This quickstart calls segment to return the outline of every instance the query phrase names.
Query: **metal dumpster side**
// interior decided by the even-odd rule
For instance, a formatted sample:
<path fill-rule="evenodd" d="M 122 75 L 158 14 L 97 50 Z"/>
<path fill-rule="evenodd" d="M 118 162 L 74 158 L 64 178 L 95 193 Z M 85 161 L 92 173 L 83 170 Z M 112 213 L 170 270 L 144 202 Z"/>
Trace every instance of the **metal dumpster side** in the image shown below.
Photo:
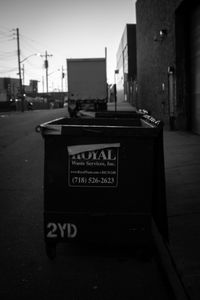
<path fill-rule="evenodd" d="M 114 118 L 75 119 L 63 118 L 39 125 L 45 142 L 44 183 L 44 233 L 48 256 L 54 256 L 56 244 L 60 242 L 81 240 L 98 241 L 109 243 L 121 243 L 146 246 L 151 243 L 151 221 L 153 216 L 158 223 L 158 226 L 163 235 L 167 236 L 165 197 L 164 166 L 162 147 L 162 134 L 163 128 L 162 123 L 141 114 L 138 118 Z"/>

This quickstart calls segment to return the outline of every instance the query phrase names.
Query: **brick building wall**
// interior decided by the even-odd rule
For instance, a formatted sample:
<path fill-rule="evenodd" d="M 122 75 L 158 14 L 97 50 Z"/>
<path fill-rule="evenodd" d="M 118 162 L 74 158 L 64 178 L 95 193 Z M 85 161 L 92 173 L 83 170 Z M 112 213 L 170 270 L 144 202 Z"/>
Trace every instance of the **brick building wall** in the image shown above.
<path fill-rule="evenodd" d="M 138 87 L 137 108 L 144 108 L 150 111 L 156 118 L 161 119 L 168 125 L 169 123 L 169 111 L 170 107 L 169 98 L 169 69 L 173 67 L 176 73 L 176 48 L 177 46 L 175 25 L 176 21 L 176 11 L 183 0 L 137 0 L 136 5 L 137 37 L 137 75 Z M 177 110 L 177 106 L 175 113 L 178 120 L 180 115 L 183 114 L 183 102 L 179 107 L 180 111 Z M 176 76 L 173 82 L 174 90 L 176 90 Z M 181 126 L 184 126 L 184 117 L 182 117 L 183 121 Z M 173 96 L 177 97 L 176 91 Z M 160 34 L 161 30 L 163 33 L 162 37 Z M 175 103 L 178 99 L 174 99 Z"/>

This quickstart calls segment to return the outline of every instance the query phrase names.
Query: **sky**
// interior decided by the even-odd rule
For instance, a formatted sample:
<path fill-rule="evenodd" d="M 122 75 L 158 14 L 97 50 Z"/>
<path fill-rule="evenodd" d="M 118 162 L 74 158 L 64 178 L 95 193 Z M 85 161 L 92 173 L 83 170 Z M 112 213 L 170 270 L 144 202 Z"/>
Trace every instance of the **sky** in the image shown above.
<path fill-rule="evenodd" d="M 39 81 L 38 86 L 40 92 L 46 92 L 46 78 L 44 64 L 44 59 L 45 51 L 47 51 L 49 65 L 48 74 L 49 72 L 48 81 L 49 91 L 56 91 L 61 90 L 63 82 L 63 90 L 67 91 L 66 75 L 62 83 L 61 75 L 62 71 L 66 72 L 66 58 L 82 58 L 105 57 L 105 47 L 107 50 L 107 77 L 108 83 L 114 83 L 114 71 L 116 68 L 116 55 L 121 38 L 126 25 L 132 23 L 136 23 L 135 8 L 135 4 L 136 0 L 36 0 L 1 0 L 0 5 L 0 77 L 7 77 L 18 78 L 17 40 L 16 35 L 16 29 L 19 28 L 20 58 L 22 69 L 22 76 L 24 73 L 24 83 L 28 84 L 31 79 Z"/>

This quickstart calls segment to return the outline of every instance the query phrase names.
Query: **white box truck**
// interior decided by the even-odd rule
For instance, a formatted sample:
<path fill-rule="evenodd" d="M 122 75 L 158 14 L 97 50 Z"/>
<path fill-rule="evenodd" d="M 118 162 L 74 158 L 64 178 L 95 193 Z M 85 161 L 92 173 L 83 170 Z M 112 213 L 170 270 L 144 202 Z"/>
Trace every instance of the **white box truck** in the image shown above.
<path fill-rule="evenodd" d="M 68 89 L 68 107 L 69 113 L 71 117 L 76 116 L 77 112 L 81 110 L 103 111 L 107 109 L 107 85 L 106 62 L 106 58 L 76 58 L 74 59 L 67 59 L 67 67 Z"/>

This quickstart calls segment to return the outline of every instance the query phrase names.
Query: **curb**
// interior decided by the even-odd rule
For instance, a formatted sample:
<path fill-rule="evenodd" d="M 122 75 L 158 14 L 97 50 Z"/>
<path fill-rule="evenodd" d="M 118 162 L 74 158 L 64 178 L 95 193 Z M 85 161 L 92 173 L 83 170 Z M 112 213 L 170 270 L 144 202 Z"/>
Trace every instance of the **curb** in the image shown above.
<path fill-rule="evenodd" d="M 158 252 L 159 262 L 165 274 L 174 294 L 176 300 L 191 300 L 191 298 L 187 291 L 187 290 L 181 278 L 179 273 L 178 273 L 176 265 L 173 259 L 168 246 L 164 241 L 161 235 L 158 230 L 154 220 L 152 220 L 152 233 L 156 248 Z"/>

